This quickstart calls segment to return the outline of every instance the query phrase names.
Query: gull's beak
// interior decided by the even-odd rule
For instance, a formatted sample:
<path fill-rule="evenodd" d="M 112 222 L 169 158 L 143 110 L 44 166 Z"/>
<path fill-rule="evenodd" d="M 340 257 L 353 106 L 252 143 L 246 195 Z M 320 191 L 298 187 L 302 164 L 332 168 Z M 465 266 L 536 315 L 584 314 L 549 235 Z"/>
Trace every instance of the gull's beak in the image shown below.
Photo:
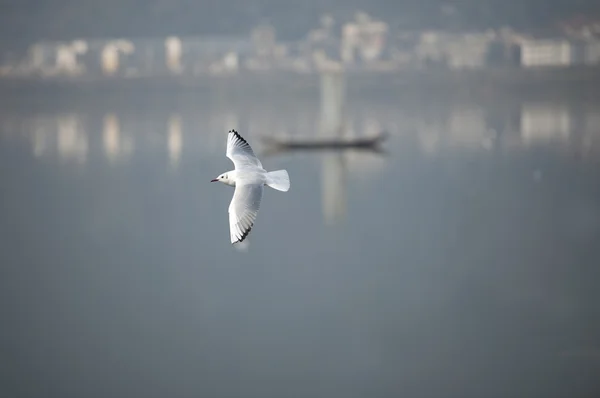
<path fill-rule="evenodd" d="M 209 182 L 216 182 L 219 180 L 217 179 L 213 179 Z"/>

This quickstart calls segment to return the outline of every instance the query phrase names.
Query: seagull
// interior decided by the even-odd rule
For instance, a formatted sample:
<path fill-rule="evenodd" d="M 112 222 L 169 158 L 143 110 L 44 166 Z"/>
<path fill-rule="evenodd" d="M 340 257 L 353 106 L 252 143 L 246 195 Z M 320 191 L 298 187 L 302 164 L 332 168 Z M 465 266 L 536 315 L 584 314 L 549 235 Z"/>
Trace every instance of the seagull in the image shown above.
<path fill-rule="evenodd" d="M 264 169 L 261 163 L 246 140 L 235 130 L 228 131 L 226 155 L 233 163 L 236 169 L 223 173 L 210 182 L 220 182 L 235 188 L 229 208 L 230 239 L 232 244 L 240 243 L 245 240 L 252 229 L 258 213 L 265 185 L 279 191 L 287 192 L 290 187 L 290 180 L 287 170 L 280 170 L 268 172 Z"/>

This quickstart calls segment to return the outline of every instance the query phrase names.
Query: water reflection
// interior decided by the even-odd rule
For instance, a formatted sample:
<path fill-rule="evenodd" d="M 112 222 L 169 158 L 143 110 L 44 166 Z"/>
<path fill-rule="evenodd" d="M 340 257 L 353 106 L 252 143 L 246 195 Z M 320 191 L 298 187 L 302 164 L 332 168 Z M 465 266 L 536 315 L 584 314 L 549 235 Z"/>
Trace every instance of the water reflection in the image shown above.
<path fill-rule="evenodd" d="M 529 146 L 551 144 L 557 144 L 561 146 L 567 145 L 569 141 L 571 133 L 575 128 L 574 122 L 574 117 L 571 115 L 567 106 L 558 104 L 524 104 L 522 108 L 521 125 L 521 135 L 524 146 Z"/>
<path fill-rule="evenodd" d="M 89 153 L 97 150 L 91 146 L 101 143 L 107 160 L 128 159 L 136 147 L 143 146 L 151 150 L 165 150 L 174 166 L 185 152 L 211 152 L 223 149 L 223 135 L 231 128 L 242 130 L 254 143 L 265 133 L 274 132 L 279 136 L 311 136 L 320 130 L 320 121 L 314 116 L 273 113 L 266 109 L 251 115 L 242 110 L 234 111 L 142 115 L 143 120 L 134 120 L 139 115 L 125 115 L 111 111 L 102 116 L 102 141 L 89 141 L 89 136 L 95 134 L 95 121 L 86 115 L 75 113 L 3 115 L 0 127 L 5 140 L 27 140 L 35 157 L 53 157 L 85 163 Z M 373 109 L 368 113 L 360 112 L 344 120 L 344 134 L 350 137 L 373 136 L 390 127 L 395 136 L 406 142 L 415 141 L 421 154 L 434 157 L 440 148 L 455 148 L 460 150 L 523 149 L 549 145 L 563 151 L 577 153 L 586 158 L 596 157 L 600 149 L 600 106 L 580 108 L 558 104 L 536 103 L 524 103 L 517 114 L 507 116 L 519 121 L 516 126 L 505 125 L 500 131 L 487 114 L 495 111 L 475 105 L 458 106 L 433 114 L 412 115 L 383 105 Z M 350 159 L 354 157 L 364 159 L 348 165 L 356 173 L 367 172 L 371 167 L 375 173 L 382 167 L 381 158 L 348 153 Z M 150 128 L 141 122 L 151 120 Z M 155 140 L 156 134 L 167 138 Z M 161 124 L 167 128 L 158 128 Z"/>
<path fill-rule="evenodd" d="M 170 164 L 172 168 L 177 168 L 181 154 L 182 147 L 183 143 L 182 144 L 181 120 L 180 115 L 172 115 L 169 120 L 168 125 L 168 148 Z"/>
<path fill-rule="evenodd" d="M 32 126 L 31 138 L 31 142 L 34 156 L 37 157 L 42 156 L 47 151 L 50 144 L 51 134 L 48 130 L 48 122 L 44 123 L 34 124 Z"/>
<path fill-rule="evenodd" d="M 127 159 L 133 152 L 135 145 L 135 138 L 139 135 L 134 133 L 134 135 L 123 134 L 121 130 L 121 125 L 118 116 L 114 113 L 109 113 L 104 116 L 103 123 L 103 138 L 104 152 L 110 164 L 122 160 Z"/>
<path fill-rule="evenodd" d="M 80 116 L 74 114 L 58 115 L 57 118 L 57 149 L 60 157 L 65 160 L 73 159 L 79 163 L 85 163 L 87 159 L 88 149 L 88 137 L 83 127 L 84 121 Z"/>

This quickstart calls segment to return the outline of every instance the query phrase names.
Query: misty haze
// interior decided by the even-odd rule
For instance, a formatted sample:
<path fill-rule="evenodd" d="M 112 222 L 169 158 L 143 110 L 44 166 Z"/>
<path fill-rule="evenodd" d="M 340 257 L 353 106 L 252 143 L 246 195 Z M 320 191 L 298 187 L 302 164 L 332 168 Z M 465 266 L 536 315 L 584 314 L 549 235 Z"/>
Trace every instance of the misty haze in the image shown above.
<path fill-rule="evenodd" d="M 499 397 L 592 397 L 600 393 L 600 141 L 600 8 L 593 1 L 306 1 L 162 1 L 79 1 L 9 2 L 0 13 L 0 397 Z M 209 181 L 234 166 L 225 155 L 227 132 L 233 128 L 247 140 L 267 170 L 287 169 L 292 184 L 289 192 L 266 191 L 245 252 L 231 246 L 227 210 L 234 190 Z"/>

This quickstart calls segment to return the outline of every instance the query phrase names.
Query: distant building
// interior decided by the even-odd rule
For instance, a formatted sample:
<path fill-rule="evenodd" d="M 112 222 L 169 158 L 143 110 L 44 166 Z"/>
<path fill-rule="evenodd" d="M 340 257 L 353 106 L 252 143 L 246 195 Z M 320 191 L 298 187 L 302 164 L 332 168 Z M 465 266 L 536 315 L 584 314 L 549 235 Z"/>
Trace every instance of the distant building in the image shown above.
<path fill-rule="evenodd" d="M 87 42 L 80 40 L 76 40 L 71 42 L 43 42 L 37 43 L 30 47 L 29 54 L 29 61 L 26 67 L 28 70 L 45 75 L 57 75 L 61 74 L 68 75 L 73 75 L 80 74 L 85 70 L 85 66 L 80 62 L 80 57 L 88 51 L 88 47 Z"/>
<path fill-rule="evenodd" d="M 445 54 L 448 66 L 452 69 L 477 69 L 486 66 L 491 39 L 485 34 L 465 34 L 454 38 L 448 42 L 445 48 Z"/>
<path fill-rule="evenodd" d="M 304 41 L 304 55 L 313 69 L 321 70 L 331 68 L 336 68 L 340 67 L 341 51 L 341 41 L 335 34 L 333 28 L 335 25 L 335 21 L 330 15 L 323 15 L 320 19 L 320 27 L 310 30 L 307 35 Z"/>
<path fill-rule="evenodd" d="M 236 72 L 245 59 L 248 59 L 256 54 L 256 47 L 254 42 L 250 38 L 234 36 L 223 36 L 221 37 L 194 37 L 182 38 L 182 63 L 187 72 L 195 74 L 211 72 L 219 73 L 222 72 Z"/>
<path fill-rule="evenodd" d="M 583 48 L 580 43 L 561 38 L 559 39 L 526 39 L 521 42 L 521 65 L 526 68 L 533 67 L 565 67 L 583 63 Z"/>
<path fill-rule="evenodd" d="M 345 64 L 351 64 L 355 63 L 358 56 L 359 38 L 359 29 L 357 24 L 353 23 L 348 23 L 342 26 L 342 35 L 340 52 L 340 56 L 342 60 Z"/>
<path fill-rule="evenodd" d="M 422 66 L 445 65 L 446 63 L 446 58 L 447 44 L 451 36 L 442 32 L 430 31 L 421 32 L 420 38 L 415 47 L 415 54 L 417 62 Z"/>
<path fill-rule="evenodd" d="M 365 13 L 359 12 L 356 16 L 355 21 L 347 23 L 342 27 L 342 37 L 340 45 L 340 56 L 343 62 L 350 65 L 355 63 L 360 60 L 365 63 L 379 60 L 386 49 L 389 32 L 389 26 L 385 22 L 373 19 Z"/>
<path fill-rule="evenodd" d="M 107 42 L 106 42 L 101 51 L 101 61 L 103 74 L 106 76 L 111 76 L 127 74 L 127 67 L 123 65 L 122 56 L 133 54 L 135 50 L 135 46 L 130 40 L 112 40 Z"/>
<path fill-rule="evenodd" d="M 380 58 L 386 45 L 388 29 L 388 25 L 386 23 L 379 21 L 372 21 L 359 26 L 360 46 L 360 52 L 363 59 L 368 62 L 370 61 L 374 61 Z"/>
<path fill-rule="evenodd" d="M 482 68 L 486 66 L 492 40 L 492 35 L 488 33 L 478 33 L 450 34 L 442 32 L 433 32 L 429 31 L 422 34 L 420 39 L 415 48 L 416 57 L 419 63 L 424 66 L 443 65 L 455 69 L 473 69 Z"/>
<path fill-rule="evenodd" d="M 165 40 L 166 60 L 166 65 L 168 69 L 171 73 L 177 74 L 181 73 L 183 68 L 182 63 L 182 40 L 178 37 L 173 36 L 169 37 Z"/>

